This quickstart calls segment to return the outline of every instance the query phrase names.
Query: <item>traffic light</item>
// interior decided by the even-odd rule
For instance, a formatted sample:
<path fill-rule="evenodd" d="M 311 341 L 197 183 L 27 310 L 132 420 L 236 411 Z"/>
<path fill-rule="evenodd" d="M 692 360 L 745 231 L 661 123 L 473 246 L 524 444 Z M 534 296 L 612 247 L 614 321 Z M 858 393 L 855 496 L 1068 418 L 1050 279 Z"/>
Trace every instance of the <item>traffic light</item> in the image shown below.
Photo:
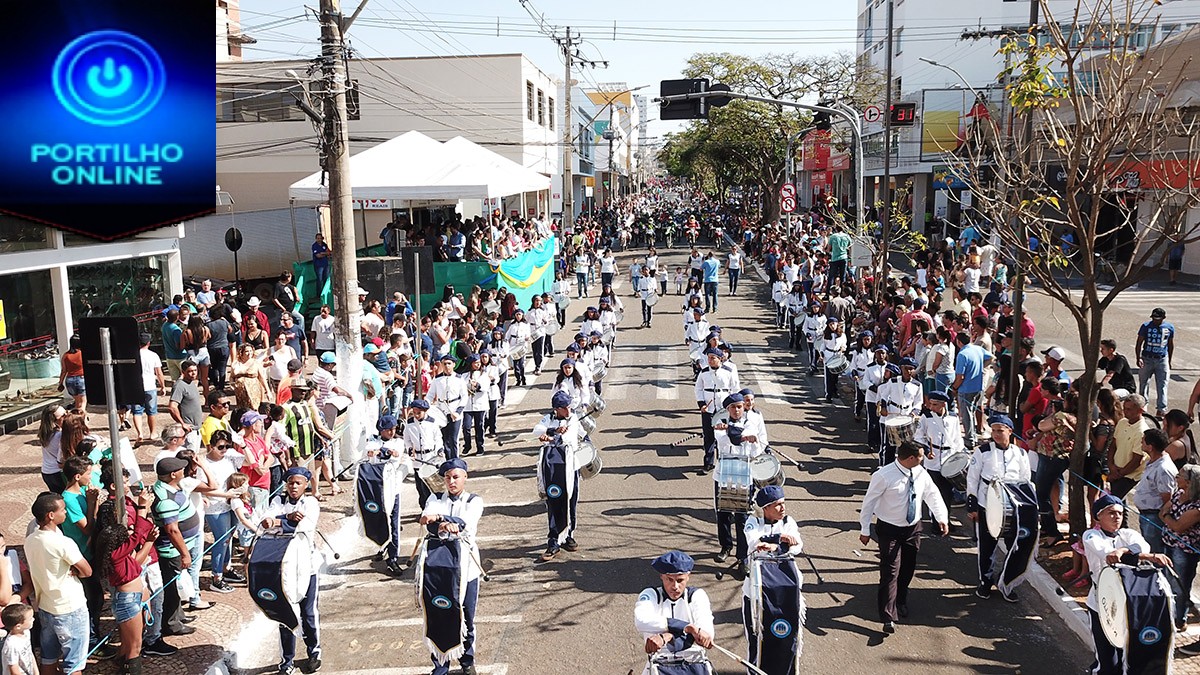
<path fill-rule="evenodd" d="M 668 120 L 707 119 L 708 103 L 705 99 L 698 98 L 689 100 L 660 102 L 660 120 Z M 709 80 L 704 78 L 693 78 L 695 79 L 663 80 L 660 84 L 660 96 L 667 96 L 708 92 L 709 86 Z"/>

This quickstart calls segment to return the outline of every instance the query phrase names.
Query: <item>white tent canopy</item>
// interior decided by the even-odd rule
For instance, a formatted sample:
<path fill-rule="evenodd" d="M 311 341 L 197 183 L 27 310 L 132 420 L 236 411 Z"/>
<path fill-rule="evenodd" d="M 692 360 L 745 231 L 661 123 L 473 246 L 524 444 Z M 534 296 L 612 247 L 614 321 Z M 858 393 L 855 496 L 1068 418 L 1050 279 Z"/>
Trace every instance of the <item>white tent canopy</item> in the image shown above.
<path fill-rule="evenodd" d="M 460 137 L 446 143 L 440 143 L 417 131 L 409 132 L 356 154 L 350 160 L 350 175 L 353 198 L 361 199 L 432 200 L 486 199 L 550 189 L 550 179 Z M 289 189 L 289 197 L 303 201 L 321 201 L 328 198 L 327 186 L 322 183 L 323 172 L 316 172 L 292 184 Z"/>

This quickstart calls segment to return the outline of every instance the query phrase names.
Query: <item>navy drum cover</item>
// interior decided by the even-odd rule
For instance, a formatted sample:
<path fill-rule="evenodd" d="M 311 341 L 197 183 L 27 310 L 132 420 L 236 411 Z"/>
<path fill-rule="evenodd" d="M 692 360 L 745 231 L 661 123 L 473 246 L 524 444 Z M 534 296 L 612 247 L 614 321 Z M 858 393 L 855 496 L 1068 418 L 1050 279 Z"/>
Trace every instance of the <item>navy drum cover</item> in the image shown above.
<path fill-rule="evenodd" d="M 800 573 L 791 557 L 758 559 L 761 577 L 761 633 L 759 637 L 758 666 L 768 673 L 786 675 L 798 672 L 798 663 L 801 647 L 801 634 L 804 620 Z"/>
<path fill-rule="evenodd" d="M 295 630 L 299 625 L 299 620 L 293 605 L 285 595 L 283 587 L 283 562 L 289 545 L 295 540 L 291 537 L 263 536 L 256 539 L 247 567 L 248 575 L 248 588 L 253 600 L 267 618 Z"/>
<path fill-rule="evenodd" d="M 387 511 L 384 504 L 383 475 L 385 464 L 372 462 L 361 462 L 358 467 L 356 483 L 356 508 L 358 512 L 364 536 L 379 546 L 387 544 L 391 539 Z"/>
<path fill-rule="evenodd" d="M 1001 484 L 1012 500 L 1014 508 L 1016 527 L 1013 533 L 1004 539 L 1008 550 L 997 586 L 1007 594 L 1023 580 L 1029 568 L 1029 564 L 1035 557 L 1038 548 L 1039 518 L 1036 493 L 1036 489 L 1033 483 L 1021 481 L 1008 481 Z"/>
<path fill-rule="evenodd" d="M 1161 572 L 1155 569 L 1121 567 L 1119 571 L 1122 576 L 1127 597 L 1129 627 L 1128 634 L 1128 644 L 1125 650 L 1126 675 L 1156 675 L 1170 672 L 1173 647 L 1174 626 L 1173 621 L 1173 597 Z"/>
<path fill-rule="evenodd" d="M 566 448 L 557 435 L 554 440 L 547 444 L 542 454 L 542 474 L 545 485 L 547 509 L 555 516 L 555 522 L 564 524 L 562 528 L 565 533 L 569 515 L 570 495 L 571 485 L 567 475 Z"/>
<path fill-rule="evenodd" d="M 426 538 L 425 551 L 422 557 L 419 600 L 425 616 L 425 642 L 436 659 L 443 664 L 462 655 L 464 648 L 465 626 L 462 601 L 463 586 L 460 541 L 455 539 Z"/>
<path fill-rule="evenodd" d="M 710 675 L 711 671 L 707 662 L 697 662 L 693 663 L 683 662 L 670 662 L 666 663 L 655 663 L 651 672 L 661 675 Z"/>

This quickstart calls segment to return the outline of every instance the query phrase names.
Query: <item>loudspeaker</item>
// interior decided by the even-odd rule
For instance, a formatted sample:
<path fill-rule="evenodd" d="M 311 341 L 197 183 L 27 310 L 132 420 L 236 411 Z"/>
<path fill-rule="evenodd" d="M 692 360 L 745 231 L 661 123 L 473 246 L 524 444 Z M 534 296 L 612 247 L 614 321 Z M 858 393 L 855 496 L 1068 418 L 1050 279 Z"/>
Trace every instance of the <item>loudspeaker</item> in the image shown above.
<path fill-rule="evenodd" d="M 407 289 L 415 288 L 419 274 L 420 287 L 423 294 L 435 293 L 435 281 L 433 265 L 433 250 L 431 246 L 421 247 L 401 247 L 399 257 L 403 261 L 402 270 L 405 279 L 404 284 Z"/>
<path fill-rule="evenodd" d="M 421 294 L 441 292 L 435 286 L 433 267 L 433 255 L 431 247 L 401 247 L 400 256 L 362 257 L 357 259 L 358 278 L 359 284 L 370 293 L 369 299 L 377 299 L 386 304 L 393 292 L 399 291 L 412 298 L 417 285 L 417 275 L 419 275 Z"/>

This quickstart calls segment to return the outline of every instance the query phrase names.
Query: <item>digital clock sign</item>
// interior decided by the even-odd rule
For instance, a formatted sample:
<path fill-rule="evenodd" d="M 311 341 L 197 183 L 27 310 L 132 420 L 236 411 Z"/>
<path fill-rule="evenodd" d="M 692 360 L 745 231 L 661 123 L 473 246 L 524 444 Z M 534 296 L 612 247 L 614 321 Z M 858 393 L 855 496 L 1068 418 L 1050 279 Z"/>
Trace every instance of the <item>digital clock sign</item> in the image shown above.
<path fill-rule="evenodd" d="M 916 102 L 898 103 L 892 104 L 889 112 L 890 118 L 890 122 L 892 126 L 911 126 L 915 124 L 916 110 Z"/>

